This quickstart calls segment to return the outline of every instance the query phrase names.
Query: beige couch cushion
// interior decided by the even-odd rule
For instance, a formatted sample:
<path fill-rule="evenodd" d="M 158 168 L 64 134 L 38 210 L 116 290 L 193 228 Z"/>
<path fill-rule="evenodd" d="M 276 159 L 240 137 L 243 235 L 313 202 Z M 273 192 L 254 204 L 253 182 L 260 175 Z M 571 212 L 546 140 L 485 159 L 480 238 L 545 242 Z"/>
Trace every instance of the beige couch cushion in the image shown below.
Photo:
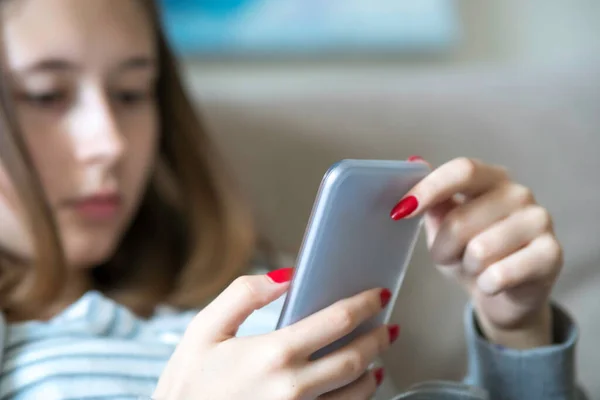
<path fill-rule="evenodd" d="M 555 295 L 576 315 L 582 328 L 578 371 L 591 393 L 600 393 L 600 381 L 596 378 L 600 352 L 596 342 L 600 336 L 600 174 L 600 67 L 596 64 L 552 70 L 451 71 L 443 73 L 404 74 L 390 72 L 371 75 L 359 72 L 341 77 L 333 74 L 299 81 L 273 81 L 271 85 L 213 87 L 191 74 L 192 87 L 199 98 L 206 120 L 245 184 L 259 212 L 264 227 L 279 247 L 293 253 L 298 249 L 321 176 L 331 163 L 343 158 L 380 158 L 402 159 L 418 153 L 436 165 L 461 154 L 507 165 L 515 178 L 533 188 L 540 202 L 547 206 L 555 216 L 556 228 L 566 250 L 566 265 Z M 396 306 L 394 320 L 403 325 L 400 343 L 386 356 L 389 372 L 400 387 L 422 379 L 443 378 L 460 379 L 463 373 L 464 349 L 462 333 L 461 314 L 465 298 L 459 289 L 443 279 L 436 271 L 421 241 Z"/>

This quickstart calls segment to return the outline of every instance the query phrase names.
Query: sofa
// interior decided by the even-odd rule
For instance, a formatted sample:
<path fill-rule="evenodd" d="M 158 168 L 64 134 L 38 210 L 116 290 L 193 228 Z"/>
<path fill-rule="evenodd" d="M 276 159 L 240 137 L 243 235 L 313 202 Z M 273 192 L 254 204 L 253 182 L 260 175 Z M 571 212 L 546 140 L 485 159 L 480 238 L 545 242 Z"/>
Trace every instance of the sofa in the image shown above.
<path fill-rule="evenodd" d="M 506 165 L 515 179 L 533 188 L 539 202 L 548 207 L 555 218 L 555 228 L 565 248 L 565 266 L 553 296 L 578 319 L 581 334 L 577 363 L 580 379 L 594 399 L 600 399 L 600 382 L 597 378 L 600 356 L 600 267 L 600 62 L 591 61 L 551 66 L 488 66 L 419 70 L 415 68 L 359 68 L 310 74 L 263 76 L 258 83 L 248 79 L 214 82 L 204 79 L 202 66 L 191 63 L 187 70 L 190 90 L 197 101 L 205 123 L 234 169 L 256 211 L 261 228 L 279 249 L 292 259 L 299 247 L 317 189 L 323 174 L 333 162 L 346 158 L 404 159 L 416 153 L 436 165 L 458 156 L 468 156 Z M 461 314 L 467 300 L 461 290 L 436 272 L 422 239 L 417 248 L 395 307 L 393 321 L 402 325 L 401 339 L 384 358 L 389 379 L 386 391 L 391 393 L 418 381 L 436 379 L 460 379 L 465 371 L 465 349 Z"/>

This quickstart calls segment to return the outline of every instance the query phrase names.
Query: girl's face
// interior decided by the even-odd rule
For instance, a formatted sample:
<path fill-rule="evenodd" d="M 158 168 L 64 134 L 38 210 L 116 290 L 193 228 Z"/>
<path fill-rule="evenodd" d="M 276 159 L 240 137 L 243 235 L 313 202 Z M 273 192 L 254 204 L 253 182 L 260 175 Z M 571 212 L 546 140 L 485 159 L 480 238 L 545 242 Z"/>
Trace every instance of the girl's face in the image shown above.
<path fill-rule="evenodd" d="M 18 122 L 36 168 L 39 173 L 51 210 L 56 220 L 67 261 L 73 267 L 91 267 L 111 257 L 140 202 L 156 156 L 159 124 L 154 89 L 157 72 L 157 49 L 150 19 L 140 0 L 3 0 L 2 25 L 7 65 L 11 77 Z M 0 160 L 0 248 L 22 257 L 33 257 L 31 235 L 25 230 L 24 216 L 14 189 Z"/>

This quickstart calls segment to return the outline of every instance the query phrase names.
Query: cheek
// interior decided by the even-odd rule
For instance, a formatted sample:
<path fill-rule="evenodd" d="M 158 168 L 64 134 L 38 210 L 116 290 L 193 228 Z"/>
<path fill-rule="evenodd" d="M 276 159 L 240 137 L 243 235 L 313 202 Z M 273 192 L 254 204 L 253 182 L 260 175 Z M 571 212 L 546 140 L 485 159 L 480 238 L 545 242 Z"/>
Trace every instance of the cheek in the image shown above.
<path fill-rule="evenodd" d="M 57 126 L 17 108 L 21 129 L 34 166 L 39 176 L 43 190 L 51 205 L 60 197 L 71 180 L 69 175 L 74 169 L 69 161 L 68 144 L 56 134 Z M 34 256 L 33 238 L 26 224 L 26 214 L 22 204 L 17 197 L 16 190 L 8 176 L 4 165 L 0 161 L 0 246 L 6 250 L 21 258 L 30 259 Z"/>
<path fill-rule="evenodd" d="M 120 186 L 127 202 L 133 209 L 131 210 L 132 214 L 140 201 L 155 163 L 157 155 L 157 150 L 159 135 L 159 124 L 156 114 L 153 110 L 146 115 L 142 115 L 129 122 L 126 134 L 127 138 L 127 151 L 122 161 L 121 168 Z"/>
<path fill-rule="evenodd" d="M 19 121 L 33 162 L 48 200 L 53 206 L 67 195 L 72 193 L 77 183 L 76 178 L 77 169 L 74 161 L 72 144 L 64 131 L 63 121 L 52 118 L 42 118 L 34 113 L 19 111 Z"/>
<path fill-rule="evenodd" d="M 51 206 L 67 193 L 74 181 L 73 177 L 76 170 L 73 165 L 70 150 L 70 145 L 60 133 L 60 125 L 18 108 L 17 113 L 23 135 L 33 164 L 38 174 L 45 195 Z M 34 256 L 34 250 L 33 238 L 27 224 L 26 212 L 21 201 L 18 199 L 17 192 L 1 160 L 0 161 L 0 248 L 21 258 L 30 259 Z"/>

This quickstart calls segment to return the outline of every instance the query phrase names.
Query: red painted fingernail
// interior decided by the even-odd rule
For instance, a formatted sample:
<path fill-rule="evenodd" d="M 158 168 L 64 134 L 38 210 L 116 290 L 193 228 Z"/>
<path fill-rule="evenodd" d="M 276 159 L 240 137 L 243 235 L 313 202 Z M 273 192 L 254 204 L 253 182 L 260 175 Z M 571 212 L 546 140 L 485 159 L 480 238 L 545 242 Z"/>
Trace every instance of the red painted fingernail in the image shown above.
<path fill-rule="evenodd" d="M 408 157 L 407 161 L 412 162 L 426 161 L 421 157 L 416 155 L 415 155 Z"/>
<path fill-rule="evenodd" d="M 292 279 L 294 270 L 293 268 L 283 268 L 285 269 L 281 269 L 270 272 L 266 275 L 275 283 L 284 283 L 288 282 Z"/>
<path fill-rule="evenodd" d="M 409 196 L 400 201 L 392 210 L 390 215 L 392 219 L 397 220 L 403 219 L 411 214 L 418 208 L 419 204 L 417 198 L 414 196 Z"/>
<path fill-rule="evenodd" d="M 390 343 L 394 343 L 397 339 L 399 335 L 400 331 L 400 327 L 397 325 L 393 325 L 388 327 L 389 337 L 390 339 Z"/>
<path fill-rule="evenodd" d="M 384 372 L 383 368 L 379 368 L 374 371 L 374 375 L 376 382 L 377 386 L 380 386 L 383 381 L 385 375 Z"/>
<path fill-rule="evenodd" d="M 384 308 L 388 305 L 392 295 L 391 291 L 387 289 L 383 289 L 380 294 L 382 308 Z"/>

